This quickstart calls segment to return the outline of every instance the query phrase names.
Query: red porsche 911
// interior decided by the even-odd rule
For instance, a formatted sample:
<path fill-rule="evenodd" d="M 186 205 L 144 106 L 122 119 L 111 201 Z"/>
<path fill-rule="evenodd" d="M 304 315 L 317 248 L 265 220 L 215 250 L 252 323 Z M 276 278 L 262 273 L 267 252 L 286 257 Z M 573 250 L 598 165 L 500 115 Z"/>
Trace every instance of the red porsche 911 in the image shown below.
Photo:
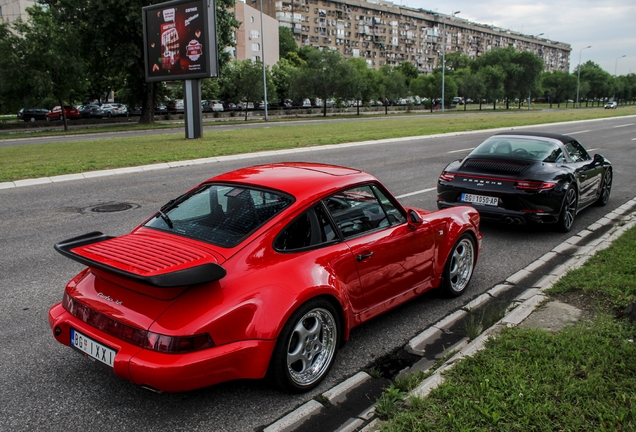
<path fill-rule="evenodd" d="M 481 245 L 479 212 L 467 205 L 434 212 L 404 207 L 372 176 L 355 169 L 312 163 L 281 163 L 244 168 L 214 177 L 164 205 L 157 213 L 127 235 L 112 238 L 97 231 L 55 244 L 57 252 L 88 266 L 67 284 L 62 301 L 49 310 L 49 322 L 56 340 L 105 365 L 118 376 L 155 391 L 182 392 L 234 379 L 258 379 L 269 376 L 278 387 L 291 392 L 304 392 L 318 385 L 330 370 L 339 346 L 348 339 L 352 328 L 428 290 L 439 287 L 451 297 L 463 294 L 471 278 Z"/>

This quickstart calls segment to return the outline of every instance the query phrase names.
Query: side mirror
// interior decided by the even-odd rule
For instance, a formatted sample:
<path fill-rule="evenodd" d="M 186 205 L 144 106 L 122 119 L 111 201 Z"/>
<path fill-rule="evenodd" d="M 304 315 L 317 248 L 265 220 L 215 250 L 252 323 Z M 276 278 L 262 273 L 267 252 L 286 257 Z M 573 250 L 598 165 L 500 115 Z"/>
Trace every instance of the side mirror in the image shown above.
<path fill-rule="evenodd" d="M 409 226 L 414 227 L 420 224 L 421 224 L 422 221 L 418 214 L 415 210 L 412 209 L 408 210 L 408 216 Z"/>
<path fill-rule="evenodd" d="M 594 164 L 597 165 L 601 165 L 604 163 L 605 159 L 602 155 L 598 154 L 595 154 L 593 160 Z"/>

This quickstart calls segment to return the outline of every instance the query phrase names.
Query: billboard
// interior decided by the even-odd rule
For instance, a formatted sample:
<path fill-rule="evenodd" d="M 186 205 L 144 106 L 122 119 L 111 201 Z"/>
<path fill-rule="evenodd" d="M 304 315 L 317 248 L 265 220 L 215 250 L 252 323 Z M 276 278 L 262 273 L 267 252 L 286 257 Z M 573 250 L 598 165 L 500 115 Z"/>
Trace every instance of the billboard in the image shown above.
<path fill-rule="evenodd" d="M 177 0 L 157 4 L 142 8 L 143 20 L 144 42 L 145 75 L 148 82 L 157 81 L 180 80 L 203 78 L 218 76 L 218 59 L 214 0 Z"/>

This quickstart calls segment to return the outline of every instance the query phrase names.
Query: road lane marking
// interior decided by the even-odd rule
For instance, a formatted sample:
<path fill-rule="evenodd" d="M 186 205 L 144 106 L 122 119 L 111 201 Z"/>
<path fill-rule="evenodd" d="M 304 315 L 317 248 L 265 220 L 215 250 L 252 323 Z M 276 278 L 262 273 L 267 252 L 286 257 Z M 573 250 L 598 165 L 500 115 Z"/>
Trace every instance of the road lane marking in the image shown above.
<path fill-rule="evenodd" d="M 590 132 L 590 130 L 583 130 L 585 131 L 580 131 L 567 133 L 564 135 L 573 135 L 577 134 Z"/>
<path fill-rule="evenodd" d="M 395 197 L 398 199 L 399 199 L 415 195 L 425 193 L 436 190 L 436 188 L 429 188 L 427 189 L 421 190 L 408 193 L 401 195 Z"/>
<path fill-rule="evenodd" d="M 614 126 L 614 128 L 618 128 L 630 126 L 631 126 L 635 125 L 633 123 L 631 124 L 627 124 Z"/>
<path fill-rule="evenodd" d="M 449 153 L 455 153 L 469 151 L 474 149 L 474 147 L 472 148 L 463 149 L 451 151 L 447 152 Z"/>

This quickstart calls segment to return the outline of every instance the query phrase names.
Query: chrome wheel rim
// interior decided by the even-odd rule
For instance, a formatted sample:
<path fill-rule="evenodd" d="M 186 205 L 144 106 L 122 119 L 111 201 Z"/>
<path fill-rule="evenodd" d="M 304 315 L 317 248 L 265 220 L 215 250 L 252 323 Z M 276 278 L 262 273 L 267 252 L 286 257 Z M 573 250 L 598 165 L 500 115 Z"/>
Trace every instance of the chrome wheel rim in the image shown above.
<path fill-rule="evenodd" d="M 456 292 L 460 292 L 465 289 L 471 278 L 474 266 L 474 244 L 467 238 L 463 238 L 456 246 L 453 251 L 450 263 L 449 273 L 451 289 Z"/>
<path fill-rule="evenodd" d="M 308 312 L 296 323 L 289 340 L 287 352 L 287 365 L 289 374 L 292 381 L 299 386 L 309 386 L 321 379 L 329 367 L 334 356 L 336 348 L 336 320 L 328 310 L 321 308 L 316 308 Z"/>
<path fill-rule="evenodd" d="M 611 194 L 612 180 L 612 174 L 611 170 L 607 170 L 605 174 L 605 175 L 601 192 L 601 199 L 603 203 L 605 203 L 609 200 L 610 192 Z"/>
<path fill-rule="evenodd" d="M 573 189 L 569 189 L 566 194 L 564 209 L 564 214 L 563 218 L 564 222 L 564 225 L 568 230 L 573 224 L 576 213 L 576 203 L 577 205 L 576 194 Z"/>

